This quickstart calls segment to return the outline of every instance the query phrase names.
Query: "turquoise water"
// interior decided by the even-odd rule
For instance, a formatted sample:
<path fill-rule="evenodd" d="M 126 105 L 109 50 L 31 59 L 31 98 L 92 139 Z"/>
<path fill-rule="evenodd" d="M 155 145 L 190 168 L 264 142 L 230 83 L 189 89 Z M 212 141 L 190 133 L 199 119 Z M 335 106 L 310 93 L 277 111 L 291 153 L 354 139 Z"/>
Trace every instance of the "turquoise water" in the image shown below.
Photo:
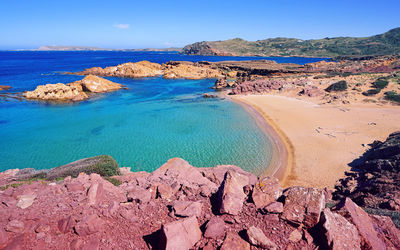
<path fill-rule="evenodd" d="M 37 169 L 53 168 L 83 158 L 109 153 L 122 166 L 128 166 L 135 170 L 153 171 L 172 157 L 180 157 L 199 167 L 213 166 L 219 164 L 233 164 L 258 174 L 267 166 L 271 155 L 270 143 L 249 114 L 244 111 L 242 107 L 226 99 L 203 99 L 202 93 L 211 91 L 215 79 L 199 80 L 166 80 L 158 77 L 145 79 L 107 78 L 113 81 L 127 85 L 129 89 L 99 95 L 92 99 L 78 104 L 54 104 L 32 101 L 0 100 L 0 171 L 13 168 L 24 168 L 31 167 Z M 6 58 L 0 51 L 0 84 L 12 85 L 14 91 L 32 89 L 39 84 L 61 82 L 65 83 L 80 79 L 81 76 L 61 75 L 58 71 L 80 70 L 93 65 L 107 66 L 125 62 L 152 58 L 152 53 L 125 59 L 131 55 L 93 53 L 88 55 L 82 54 L 41 54 L 13 54 Z M 153 57 L 168 59 L 175 56 L 155 54 Z"/>

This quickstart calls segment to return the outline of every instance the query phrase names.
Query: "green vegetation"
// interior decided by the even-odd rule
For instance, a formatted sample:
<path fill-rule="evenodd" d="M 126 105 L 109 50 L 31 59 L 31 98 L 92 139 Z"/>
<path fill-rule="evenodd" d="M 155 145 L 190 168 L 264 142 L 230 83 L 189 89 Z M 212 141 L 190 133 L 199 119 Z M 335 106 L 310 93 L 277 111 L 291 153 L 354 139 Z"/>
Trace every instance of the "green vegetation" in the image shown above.
<path fill-rule="evenodd" d="M 385 92 L 385 97 L 384 97 L 385 99 L 393 102 L 400 103 L 400 94 L 399 94 L 395 91 L 387 91 L 389 92 Z"/>
<path fill-rule="evenodd" d="M 4 190 L 3 191 L 11 187 L 15 188 L 24 184 L 28 184 L 29 185 L 33 183 L 34 182 L 41 181 L 43 185 L 44 184 L 45 184 L 46 179 L 44 178 L 30 178 L 28 179 L 22 180 L 19 182 L 14 183 L 5 185 L 6 186 L 0 186 L 0 190 Z"/>
<path fill-rule="evenodd" d="M 122 184 L 123 183 L 119 180 L 111 177 L 104 177 L 104 179 L 108 181 L 114 185 L 114 186 L 118 186 Z"/>
<path fill-rule="evenodd" d="M 238 38 L 223 41 L 205 42 L 201 42 L 188 45 L 183 48 L 182 53 L 186 54 L 209 55 L 213 55 L 217 54 L 216 52 L 241 56 L 245 55 L 260 56 L 293 56 L 316 57 L 356 56 L 359 55 L 390 55 L 400 53 L 400 28 L 396 28 L 382 34 L 368 37 L 359 38 L 349 37 L 340 37 L 311 40 L 302 40 L 294 38 L 273 38 L 251 42 Z"/>
<path fill-rule="evenodd" d="M 101 160 L 95 164 L 91 166 L 88 167 L 86 171 L 83 171 L 87 174 L 96 173 L 102 176 L 112 176 L 119 175 L 119 168 L 118 164 L 111 156 L 107 155 L 103 155 L 97 157 L 101 159 Z"/>
<path fill-rule="evenodd" d="M 369 89 L 368 91 L 364 91 L 362 94 L 365 96 L 370 96 L 375 95 L 379 93 L 380 93 L 381 89 Z"/>
<path fill-rule="evenodd" d="M 364 208 L 363 208 L 366 212 L 370 214 L 383 216 L 387 216 L 391 218 L 396 227 L 400 229 L 400 212 L 398 211 L 394 211 L 382 209 Z"/>
<path fill-rule="evenodd" d="M 332 84 L 327 88 L 325 90 L 328 92 L 336 92 L 343 91 L 347 90 L 348 86 L 347 87 L 347 82 L 343 80 Z"/>
<path fill-rule="evenodd" d="M 383 89 L 388 86 L 388 81 L 386 80 L 378 79 L 378 80 L 372 83 L 373 87 L 377 89 Z"/>

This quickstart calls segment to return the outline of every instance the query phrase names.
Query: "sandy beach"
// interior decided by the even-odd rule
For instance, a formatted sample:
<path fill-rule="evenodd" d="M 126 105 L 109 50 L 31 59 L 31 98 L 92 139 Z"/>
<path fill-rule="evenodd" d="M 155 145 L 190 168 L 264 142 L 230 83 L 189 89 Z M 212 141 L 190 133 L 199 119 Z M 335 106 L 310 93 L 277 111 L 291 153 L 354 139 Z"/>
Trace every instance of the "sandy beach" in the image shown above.
<path fill-rule="evenodd" d="M 280 140 L 277 145 L 283 145 L 287 148 L 278 152 L 279 156 L 274 156 L 278 161 L 283 159 L 283 163 L 273 163 L 274 173 L 277 166 L 281 169 L 275 174 L 285 187 L 296 185 L 310 187 L 326 187 L 333 188 L 336 180 L 344 176 L 344 172 L 352 169 L 348 164 L 360 156 L 369 148 L 368 144 L 376 140 L 385 140 L 389 134 L 400 129 L 400 107 L 390 105 L 380 106 L 373 104 L 319 105 L 307 100 L 275 95 L 245 95 L 231 97 L 235 101 L 246 103 L 259 112 L 276 133 L 273 137 L 279 136 Z M 264 174 L 271 174 L 271 170 L 267 170 Z"/>

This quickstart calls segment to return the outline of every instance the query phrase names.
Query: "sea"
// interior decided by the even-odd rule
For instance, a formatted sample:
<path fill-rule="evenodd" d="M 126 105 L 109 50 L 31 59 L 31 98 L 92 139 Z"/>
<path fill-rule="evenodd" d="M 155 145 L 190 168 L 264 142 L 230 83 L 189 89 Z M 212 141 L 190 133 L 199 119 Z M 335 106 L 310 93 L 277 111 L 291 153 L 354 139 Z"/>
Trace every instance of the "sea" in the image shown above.
<path fill-rule="evenodd" d="M 271 145 L 267 137 L 257 125 L 254 119 L 239 105 L 225 98 L 205 99 L 201 94 L 213 92 L 214 79 L 194 80 L 175 79 L 169 80 L 158 77 L 132 79 L 128 78 L 105 77 L 112 81 L 126 85 L 130 89 L 97 95 L 89 100 L 78 103 L 60 104 L 4 98 L 0 98 L 0 171 L 17 168 L 47 169 L 66 164 L 79 159 L 100 155 L 111 155 L 121 167 L 130 167 L 134 171 L 153 171 L 173 157 L 179 157 L 198 167 L 210 167 L 222 164 L 233 164 L 256 174 L 261 174 L 269 163 L 272 151 Z M 14 93 L 35 89 L 37 85 L 52 83 L 66 83 L 82 79 L 83 76 L 62 74 L 66 72 L 80 71 L 90 67 L 104 67 L 145 60 L 157 63 L 163 63 L 173 60 L 198 62 L 202 61 L 249 60 L 260 59 L 273 60 L 279 63 L 295 63 L 302 64 L 324 60 L 324 58 L 268 57 L 238 57 L 192 56 L 182 55 L 176 52 L 134 52 L 112 51 L 0 51 L 0 85 L 9 85 L 13 88 L 0 93 L 10 92 Z"/>

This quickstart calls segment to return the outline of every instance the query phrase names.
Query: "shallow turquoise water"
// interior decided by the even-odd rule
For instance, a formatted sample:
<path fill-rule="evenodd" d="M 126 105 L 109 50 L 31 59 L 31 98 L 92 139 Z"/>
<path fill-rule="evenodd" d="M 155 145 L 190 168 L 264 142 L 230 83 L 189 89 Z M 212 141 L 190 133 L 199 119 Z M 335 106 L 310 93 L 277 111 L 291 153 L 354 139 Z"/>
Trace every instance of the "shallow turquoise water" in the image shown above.
<path fill-rule="evenodd" d="M 213 84 L 213 80 L 165 80 L 161 78 L 141 79 L 128 79 L 108 78 L 117 82 L 121 82 L 129 86 L 131 90 L 123 90 L 98 96 L 90 101 L 72 105 L 54 105 L 37 102 L 27 102 L 10 105 L 6 108 L 0 108 L 1 127 L 0 158 L 0 169 L 32 167 L 38 169 L 55 167 L 78 159 L 103 154 L 112 155 L 121 166 L 129 166 L 136 170 L 152 171 L 172 157 L 181 157 L 196 166 L 213 166 L 219 164 L 233 164 L 258 173 L 267 165 L 270 157 L 270 144 L 252 119 L 240 106 L 227 100 L 217 99 L 204 99 L 201 95 L 202 91 Z"/>
<path fill-rule="evenodd" d="M 115 78 L 107 78 L 113 81 L 127 85 L 130 89 L 99 95 L 92 99 L 79 104 L 55 105 L 32 101 L 0 100 L 0 171 L 13 168 L 25 168 L 30 167 L 38 169 L 51 168 L 83 158 L 109 153 L 122 166 L 130 166 L 134 170 L 152 171 L 173 157 L 180 157 L 199 167 L 213 166 L 219 164 L 234 164 L 259 175 L 267 165 L 271 156 L 270 143 L 249 115 L 238 105 L 228 100 L 218 99 L 204 99 L 201 95 L 205 92 L 211 92 L 215 79 L 201 80 L 167 80 L 160 78 L 137 79 Z M 140 52 L 0 52 L 0 84 L 12 86 L 14 92 L 30 90 L 41 84 L 62 82 L 66 83 L 81 79 L 83 76 L 64 75 L 57 72 L 82 70 L 89 67 L 98 66 L 102 67 L 143 60 L 161 63 L 171 60 L 207 61 L 234 60 L 247 60 L 255 58 L 235 57 L 221 57 L 187 56 L 174 53 Z M 272 59 L 278 62 L 292 62 L 301 64 L 322 60 L 318 58 L 256 58 L 260 59 Z"/>

